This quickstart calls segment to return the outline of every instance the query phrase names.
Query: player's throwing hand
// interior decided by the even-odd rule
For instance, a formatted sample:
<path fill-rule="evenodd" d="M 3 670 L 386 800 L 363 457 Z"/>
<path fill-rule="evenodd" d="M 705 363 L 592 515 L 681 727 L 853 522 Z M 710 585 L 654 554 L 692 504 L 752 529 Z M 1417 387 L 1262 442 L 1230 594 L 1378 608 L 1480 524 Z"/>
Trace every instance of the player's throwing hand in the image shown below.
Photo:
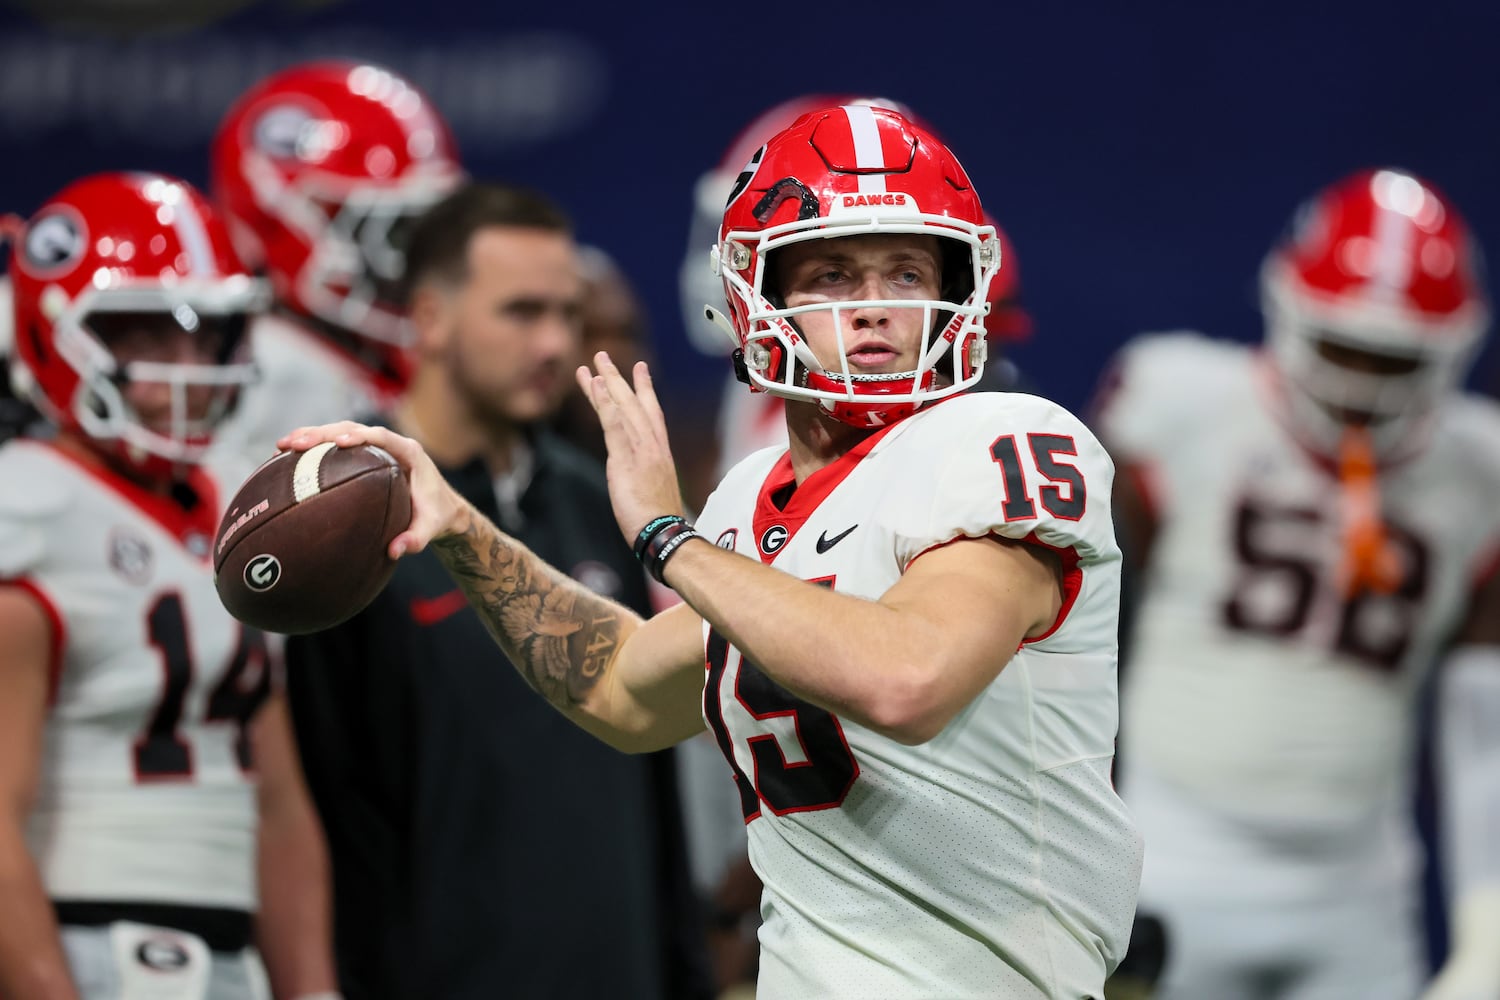
<path fill-rule="evenodd" d="M 333 442 L 342 448 L 365 444 L 375 445 L 390 453 L 408 473 L 412 503 L 411 525 L 392 539 L 388 551 L 392 558 L 421 551 L 435 538 L 462 530 L 466 504 L 448 485 L 420 444 L 387 428 L 364 425 L 349 420 L 336 423 L 295 429 L 280 439 L 276 445 L 283 450 L 304 451 L 322 442 Z"/>
<path fill-rule="evenodd" d="M 594 370 L 583 364 L 575 372 L 580 386 L 600 418 L 608 451 L 606 467 L 611 501 L 620 528 L 626 539 L 633 541 L 644 526 L 656 517 L 682 514 L 683 505 L 663 415 L 646 362 L 637 362 L 633 369 L 633 388 L 604 351 L 594 356 Z"/>

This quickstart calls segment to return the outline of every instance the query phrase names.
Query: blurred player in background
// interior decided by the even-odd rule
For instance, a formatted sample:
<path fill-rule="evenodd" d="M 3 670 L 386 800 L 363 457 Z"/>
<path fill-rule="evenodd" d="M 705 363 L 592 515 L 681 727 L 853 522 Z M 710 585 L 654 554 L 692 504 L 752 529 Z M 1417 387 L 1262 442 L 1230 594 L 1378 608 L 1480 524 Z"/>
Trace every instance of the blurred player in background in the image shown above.
<path fill-rule="evenodd" d="M 645 364 L 635 366 L 633 388 L 603 353 L 580 372 L 605 426 L 611 499 L 619 528 L 654 575 L 677 589 L 684 602 L 646 621 L 569 580 L 454 494 L 414 440 L 350 423 L 298 430 L 282 441 L 289 447 L 375 442 L 392 451 L 412 472 L 414 523 L 392 542 L 397 555 L 431 545 L 525 680 L 573 722 L 623 750 L 652 751 L 711 728 L 731 770 L 763 889 L 758 998 L 1097 997 L 1124 949 L 1135 900 L 1142 844 L 1109 782 L 1116 726 L 1115 671 L 1119 562 L 1110 515 L 1111 461 L 1083 424 L 1050 402 L 1022 394 L 962 393 L 982 377 L 985 295 L 1002 262 L 964 169 L 936 138 L 891 110 L 849 105 L 810 113 L 770 139 L 741 172 L 718 235 L 719 262 L 750 379 L 787 399 L 788 446 L 756 453 L 733 469 L 705 506 L 696 530 L 686 522 L 661 410 Z"/>
<path fill-rule="evenodd" d="M 579 323 L 579 358 L 587 358 L 602 350 L 631 364 L 639 360 L 651 360 L 652 345 L 649 327 L 641 299 L 615 260 L 605 250 L 592 246 L 578 246 L 577 256 L 582 282 Z M 567 392 L 552 422 L 554 429 L 567 440 L 581 448 L 602 463 L 607 456 L 602 429 L 586 396 L 569 380 Z"/>
<path fill-rule="evenodd" d="M 214 592 L 209 546 L 220 516 L 220 489 L 199 466 L 214 428 L 253 373 L 245 352 L 245 326 L 266 292 L 236 261 L 226 233 L 202 195 L 180 181 L 152 174 L 102 174 L 75 182 L 45 204 L 17 236 L 10 252 L 17 353 L 34 401 L 57 430 L 51 441 L 16 439 L 0 447 L 0 993 L 9 998 L 231 1000 L 263 996 L 264 979 L 251 945 L 254 927 L 278 997 L 327 997 L 333 985 L 320 835 L 298 771 L 266 638 L 231 619 Z"/>
<path fill-rule="evenodd" d="M 341 982 L 349 1000 L 414 998 L 563 1000 L 598 997 L 700 1000 L 712 995 L 684 852 L 671 753 L 629 757 L 592 738 L 525 690 L 434 553 L 401 561 L 391 581 L 367 608 L 336 628 L 288 640 L 288 687 L 308 781 L 328 832 L 336 893 L 335 918 Z M 597 593 L 649 614 L 644 574 L 613 528 L 602 466 L 545 428 L 566 393 L 577 361 L 585 289 L 569 222 L 553 203 L 533 192 L 497 185 L 464 184 L 432 208 L 411 231 L 408 279 L 414 340 L 414 380 L 387 419 L 430 449 L 448 482 L 480 511 Z"/>
<path fill-rule="evenodd" d="M 1173 1000 L 1310 1000 L 1317 998 L 1476 1000 L 1500 996 L 1500 412 L 1459 388 L 1489 320 L 1479 254 L 1457 209 L 1426 181 L 1396 169 L 1351 175 L 1310 199 L 1266 259 L 1261 275 L 1267 341 L 1260 351 L 1187 333 L 1146 337 L 1126 347 L 1103 392 L 1099 428 L 1123 472 L 1116 481 L 1123 542 L 1144 576 L 1126 674 L 1122 790 L 1149 843 L 1140 908 L 1164 919 L 1168 959 L 1159 996 Z M 1418 699 L 1433 663 L 1443 658 L 1441 715 L 1454 948 L 1436 983 L 1426 990 L 1415 874 L 1419 851 L 1409 817 Z"/>
<path fill-rule="evenodd" d="M 216 436 L 216 451 L 240 454 L 256 465 L 275 452 L 275 441 L 288 423 L 342 419 L 389 405 L 409 377 L 409 335 L 398 293 L 406 235 L 414 219 L 456 184 L 462 175 L 448 127 L 424 95 L 395 73 L 366 63 L 316 62 L 289 68 L 266 78 L 241 97 L 226 114 L 212 142 L 212 192 L 243 260 L 269 277 L 276 300 L 273 313 L 257 322 L 253 350 L 261 378 Z"/>

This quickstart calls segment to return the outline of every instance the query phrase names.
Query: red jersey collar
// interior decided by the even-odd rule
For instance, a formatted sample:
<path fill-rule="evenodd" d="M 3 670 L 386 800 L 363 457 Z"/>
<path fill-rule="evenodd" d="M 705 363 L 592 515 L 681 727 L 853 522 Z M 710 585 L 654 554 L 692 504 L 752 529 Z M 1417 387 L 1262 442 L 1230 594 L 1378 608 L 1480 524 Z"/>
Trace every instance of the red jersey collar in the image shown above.
<path fill-rule="evenodd" d="M 902 420 L 874 432 L 830 464 L 817 470 L 793 490 L 784 508 L 777 507 L 773 497 L 794 484 L 795 478 L 789 452 L 782 455 L 768 473 L 758 495 L 752 522 L 756 552 L 764 563 L 770 564 L 827 496 L 843 482 L 865 456 L 890 432 L 906 423 Z"/>

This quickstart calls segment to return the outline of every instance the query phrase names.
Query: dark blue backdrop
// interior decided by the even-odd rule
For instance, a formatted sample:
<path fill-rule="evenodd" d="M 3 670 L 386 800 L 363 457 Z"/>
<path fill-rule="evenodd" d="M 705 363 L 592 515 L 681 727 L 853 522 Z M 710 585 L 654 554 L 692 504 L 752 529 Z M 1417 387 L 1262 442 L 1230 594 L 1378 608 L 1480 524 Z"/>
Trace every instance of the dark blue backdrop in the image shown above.
<path fill-rule="evenodd" d="M 945 134 L 1014 241 L 1038 335 L 1016 354 L 1043 388 L 1068 406 L 1082 407 L 1107 353 L 1133 332 L 1187 325 L 1245 340 L 1259 336 L 1253 277 L 1260 256 L 1301 197 L 1342 173 L 1367 164 L 1401 164 L 1429 175 L 1464 207 L 1485 245 L 1500 248 L 1500 168 L 1496 124 L 1500 77 L 1494 66 L 1500 11 L 1494 4 L 1384 0 L 1252 4 L 692 5 L 691 14 L 661 15 L 627 3 L 437 4 L 368 0 L 319 5 L 314 11 L 263 2 L 213 27 L 132 40 L 45 28 L 0 11 L 0 208 L 28 211 L 70 176 L 97 169 L 146 166 L 204 180 L 206 139 L 223 108 L 248 81 L 292 59 L 335 53 L 379 59 L 413 76 L 448 114 L 473 172 L 531 183 L 554 194 L 577 216 L 583 237 L 620 255 L 651 309 L 668 389 L 685 405 L 718 387 L 722 367 L 681 347 L 675 275 L 686 237 L 692 182 L 751 116 L 785 97 L 814 90 L 878 93 L 906 100 Z M 1483 356 L 1475 381 L 1492 381 L 1494 352 Z"/>

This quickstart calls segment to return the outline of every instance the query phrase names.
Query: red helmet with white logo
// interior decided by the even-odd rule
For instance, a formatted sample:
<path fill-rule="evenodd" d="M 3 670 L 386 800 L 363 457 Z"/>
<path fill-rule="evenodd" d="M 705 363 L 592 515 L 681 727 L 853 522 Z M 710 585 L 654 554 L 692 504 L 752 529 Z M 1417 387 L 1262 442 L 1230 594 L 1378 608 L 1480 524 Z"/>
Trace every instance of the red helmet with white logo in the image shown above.
<path fill-rule="evenodd" d="M 234 243 L 249 264 L 267 271 L 279 300 L 296 311 L 387 346 L 403 347 L 408 337 L 397 290 L 404 264 L 404 238 L 411 221 L 455 186 L 462 175 L 449 129 L 425 96 L 396 74 L 369 64 L 321 62 L 292 67 L 263 80 L 238 100 L 221 123 L 212 148 L 212 191 L 227 219 Z"/>
<path fill-rule="evenodd" d="M 106 173 L 79 179 L 48 201 L 27 222 L 13 242 L 8 266 L 13 286 L 15 376 L 37 408 L 57 426 L 82 433 L 105 452 L 152 476 L 165 476 L 204 457 L 213 427 L 232 407 L 239 388 L 254 379 L 254 369 L 245 356 L 245 330 L 249 315 L 267 304 L 269 291 L 240 264 L 219 217 L 204 196 L 185 182 L 155 173 Z M 203 345 L 213 364 L 117 359 L 110 346 L 118 334 L 144 325 L 183 331 Z M 170 388 L 170 419 L 147 425 L 126 401 L 124 387 L 134 382 L 164 384 Z M 207 412 L 193 414 L 188 393 L 204 386 L 214 388 Z"/>
<path fill-rule="evenodd" d="M 892 109 L 847 105 L 806 114 L 759 149 L 738 176 L 728 202 L 713 259 L 723 285 L 751 388 L 794 399 L 815 400 L 836 419 L 858 426 L 880 426 L 908 415 L 927 402 L 962 391 L 978 382 L 984 362 L 986 297 L 1000 265 L 1000 245 L 966 173 L 951 152 L 933 136 Z M 934 235 L 945 253 L 941 299 L 902 301 L 901 306 L 923 308 L 930 318 L 916 370 L 898 374 L 864 375 L 825 369 L 803 340 L 794 317 L 810 309 L 845 310 L 871 304 L 849 301 L 786 309 L 766 282 L 768 254 L 796 242 L 876 233 Z"/>
<path fill-rule="evenodd" d="M 1332 447 L 1350 422 L 1366 425 L 1378 450 L 1386 451 L 1412 444 L 1444 395 L 1460 383 L 1481 342 L 1489 319 L 1479 252 L 1458 210 L 1428 182 L 1400 169 L 1359 171 L 1324 190 L 1300 208 L 1286 237 L 1273 248 L 1262 267 L 1263 302 L 1272 357 L 1292 388 L 1289 397 L 1299 424 L 1317 447 Z"/>
<path fill-rule="evenodd" d="M 708 303 L 722 309 L 723 286 L 709 265 L 706 252 L 716 243 L 726 203 L 735 180 L 750 157 L 771 137 L 789 126 L 806 113 L 843 105 L 866 105 L 890 108 L 920 125 L 920 121 L 903 103 L 886 98 L 851 95 L 812 94 L 791 98 L 763 112 L 736 135 L 717 164 L 698 179 L 694 189 L 694 208 L 686 251 L 679 269 L 679 289 L 685 329 L 690 342 L 705 354 L 722 358 L 726 348 L 725 332 L 705 317 L 704 307 Z"/>

